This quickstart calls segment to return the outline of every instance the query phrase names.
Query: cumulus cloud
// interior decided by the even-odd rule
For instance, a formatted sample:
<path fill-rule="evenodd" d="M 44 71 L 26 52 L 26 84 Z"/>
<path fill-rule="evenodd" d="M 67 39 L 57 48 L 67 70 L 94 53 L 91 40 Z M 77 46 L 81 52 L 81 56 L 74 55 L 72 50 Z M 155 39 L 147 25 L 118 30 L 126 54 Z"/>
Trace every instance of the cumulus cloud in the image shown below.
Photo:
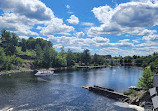
<path fill-rule="evenodd" d="M 119 55 L 123 56 L 127 56 L 130 55 L 128 56 L 138 55 L 143 56 L 151 54 L 153 54 L 153 52 L 158 52 L 158 47 L 149 47 L 135 48 L 130 49 L 130 51 L 125 49 L 114 47 L 107 47 L 109 48 L 104 48 L 100 49 L 98 53 L 103 55 L 108 54 L 115 56 L 119 56 Z"/>
<path fill-rule="evenodd" d="M 56 44 L 62 44 L 64 46 L 69 46 L 80 47 L 84 48 L 86 47 L 90 47 L 94 46 L 95 47 L 99 47 L 104 44 L 108 44 L 110 40 L 106 38 L 99 37 L 91 38 L 85 38 L 71 37 L 63 36 L 57 37 L 51 36 L 53 37 L 49 37 L 48 41 L 49 40 Z"/>
<path fill-rule="evenodd" d="M 80 22 L 79 21 L 78 17 L 74 16 L 76 15 L 71 15 L 69 19 L 66 20 L 71 24 L 76 25 Z"/>
<path fill-rule="evenodd" d="M 46 36 L 52 34 L 66 34 L 75 29 L 71 26 L 66 26 L 68 25 L 64 24 L 62 19 L 55 17 L 53 11 L 49 8 L 42 2 L 39 0 L 3 0 L 5 1 L 0 1 L 0 9 L 3 10 L 4 13 L 0 16 L 0 23 L 2 24 L 0 27 L 0 29 L 4 29 L 3 28 L 16 33 L 19 35 L 39 35 L 35 32 L 34 32 L 30 30 L 34 29 L 36 28 L 33 26 L 37 25 L 37 28 L 36 29 L 40 30 L 41 34 Z M 38 25 L 42 25 L 42 27 L 40 26 L 38 26 Z M 53 29 L 50 29 L 51 28 Z"/>
<path fill-rule="evenodd" d="M 85 34 L 82 32 L 77 32 L 76 35 L 78 37 L 83 37 Z"/>
<path fill-rule="evenodd" d="M 148 36 L 143 36 L 142 39 L 143 40 L 155 42 L 158 42 L 158 35 L 150 35 Z"/>
<path fill-rule="evenodd" d="M 106 6 L 97 7 L 93 8 L 92 12 L 93 12 L 95 16 L 102 24 L 101 26 L 97 27 L 91 27 L 88 32 L 88 35 L 91 36 L 95 36 L 111 34 L 120 35 L 126 33 L 137 35 L 144 35 L 154 33 L 157 31 L 155 30 L 149 30 L 145 28 L 152 27 L 158 24 L 158 6 L 156 3 L 150 2 L 126 2 L 128 3 L 123 3 L 119 5 L 114 8 L 110 8 L 112 7 L 106 5 Z"/>
<path fill-rule="evenodd" d="M 47 7 L 46 6 L 45 4 L 38 0 L 3 0 L 3 1 L 1 0 L 0 3 L 0 9 L 4 10 L 6 12 L 12 12 L 21 16 L 24 16 L 28 18 L 40 20 L 40 21 L 47 20 L 51 20 L 51 19 L 54 15 L 51 9 Z"/>
<path fill-rule="evenodd" d="M 66 36 L 68 32 L 74 31 L 74 28 L 72 26 L 68 26 L 65 24 L 63 24 L 63 20 L 56 18 L 55 18 L 51 21 L 50 22 L 46 27 L 42 27 L 42 30 L 40 32 L 41 34 L 47 36 L 57 34 L 66 34 Z"/>
<path fill-rule="evenodd" d="M 90 38 L 86 38 L 70 37 L 64 36 L 56 37 L 52 36 L 51 38 L 50 36 L 48 40 L 52 41 L 55 44 L 62 44 L 64 46 L 68 46 L 79 47 L 84 49 L 90 47 L 98 47 L 96 48 L 103 47 L 133 47 L 134 45 L 134 44 L 124 40 L 125 41 L 120 41 L 117 43 L 110 43 L 110 40 L 108 38 L 98 37 Z"/>
<path fill-rule="evenodd" d="M 0 22 L 1 26 L 0 24 L 0 29 L 4 29 L 9 30 L 18 34 L 25 35 L 37 35 L 39 34 L 30 30 L 33 28 L 33 27 L 29 25 L 26 25 L 25 20 L 26 20 L 24 16 L 24 19 L 23 17 L 19 17 L 17 16 L 13 13 L 4 13 L 3 16 L 0 16 Z"/>

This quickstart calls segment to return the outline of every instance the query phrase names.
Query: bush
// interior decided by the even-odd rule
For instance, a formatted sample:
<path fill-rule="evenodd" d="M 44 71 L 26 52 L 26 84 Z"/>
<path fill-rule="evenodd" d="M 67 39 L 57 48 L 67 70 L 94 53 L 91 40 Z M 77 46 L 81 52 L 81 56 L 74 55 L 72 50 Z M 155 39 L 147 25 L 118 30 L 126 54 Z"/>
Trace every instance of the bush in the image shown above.
<path fill-rule="evenodd" d="M 147 90 L 153 87 L 153 73 L 150 68 L 146 68 L 148 69 L 144 69 L 142 75 L 143 76 L 139 79 L 140 81 L 138 83 L 138 87 L 140 87 L 146 90 Z"/>
<path fill-rule="evenodd" d="M 133 89 L 129 89 L 128 91 L 123 92 L 124 94 L 132 97 L 136 97 L 138 94 L 138 92 L 137 91 Z"/>

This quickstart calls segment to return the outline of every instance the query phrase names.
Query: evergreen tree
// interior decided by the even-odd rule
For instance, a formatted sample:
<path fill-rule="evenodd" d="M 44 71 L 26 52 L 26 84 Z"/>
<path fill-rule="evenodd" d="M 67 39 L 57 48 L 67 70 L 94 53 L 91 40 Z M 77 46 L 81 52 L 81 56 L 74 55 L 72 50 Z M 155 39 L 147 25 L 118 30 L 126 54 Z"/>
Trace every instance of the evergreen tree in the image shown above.
<path fill-rule="evenodd" d="M 144 69 L 142 75 L 143 76 L 139 79 L 140 81 L 138 83 L 138 87 L 140 87 L 147 90 L 153 87 L 153 73 L 150 68 L 146 68 L 148 69 Z"/>
<path fill-rule="evenodd" d="M 26 52 L 27 47 L 26 44 L 26 40 L 24 39 L 22 39 L 21 44 L 22 48 L 20 49 L 24 52 Z"/>
<path fill-rule="evenodd" d="M 43 52 L 39 44 L 37 44 L 35 48 L 36 50 L 35 64 L 39 66 L 40 68 L 42 66 L 43 56 Z"/>
<path fill-rule="evenodd" d="M 91 60 L 90 53 L 88 49 L 84 50 L 84 51 L 82 55 L 82 62 L 86 64 L 84 65 L 88 65 L 89 64 Z"/>
<path fill-rule="evenodd" d="M 71 66 L 74 65 L 75 61 L 74 60 L 74 55 L 70 49 L 68 49 L 67 54 L 66 61 L 67 59 L 67 66 Z"/>

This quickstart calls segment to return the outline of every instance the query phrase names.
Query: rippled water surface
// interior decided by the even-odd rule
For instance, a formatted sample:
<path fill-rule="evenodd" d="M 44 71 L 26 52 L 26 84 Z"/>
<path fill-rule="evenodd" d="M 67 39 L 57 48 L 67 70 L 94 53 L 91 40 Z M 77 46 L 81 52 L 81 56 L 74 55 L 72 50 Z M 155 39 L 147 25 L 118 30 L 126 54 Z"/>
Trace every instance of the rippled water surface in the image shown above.
<path fill-rule="evenodd" d="M 116 105 L 116 101 L 93 93 L 85 89 L 81 88 L 81 86 L 88 85 L 98 85 L 100 86 L 114 89 L 115 91 L 122 92 L 128 89 L 129 86 L 133 86 L 137 85 L 139 79 L 138 79 L 141 75 L 143 69 L 136 67 L 126 67 L 121 66 L 121 67 L 104 68 L 100 69 L 84 70 L 77 71 L 61 72 L 57 72 L 53 75 L 49 77 L 41 78 L 36 78 L 33 74 L 29 73 L 22 73 L 20 74 L 0 76 L 0 110 L 4 110 L 9 109 L 15 111 L 19 110 L 42 111 L 99 111 L 134 111 L 134 109 L 127 108 Z"/>

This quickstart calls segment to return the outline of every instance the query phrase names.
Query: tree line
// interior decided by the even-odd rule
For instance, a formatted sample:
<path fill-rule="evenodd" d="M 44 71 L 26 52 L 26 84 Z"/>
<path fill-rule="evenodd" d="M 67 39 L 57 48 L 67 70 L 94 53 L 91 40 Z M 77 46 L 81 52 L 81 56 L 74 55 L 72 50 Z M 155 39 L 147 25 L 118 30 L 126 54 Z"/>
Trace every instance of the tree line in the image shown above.
<path fill-rule="evenodd" d="M 82 52 L 71 52 L 73 51 L 69 49 L 66 51 L 65 52 L 64 47 L 61 47 L 61 51 L 59 52 L 56 51 L 53 47 L 53 46 L 52 42 L 45 40 L 41 38 L 36 38 L 30 37 L 27 39 L 21 39 L 14 33 L 12 33 L 6 30 L 2 30 L 0 36 L 0 69 L 3 70 L 8 70 L 22 68 L 20 67 L 25 66 L 25 63 L 29 62 L 33 64 L 34 66 L 34 68 L 41 68 L 60 67 L 69 67 L 77 65 L 105 65 L 106 63 L 106 58 L 101 55 L 93 54 L 95 55 L 90 55 L 90 50 L 86 49 Z M 35 59 L 32 60 L 24 60 L 21 58 L 23 54 L 24 55 L 30 56 Z"/>

